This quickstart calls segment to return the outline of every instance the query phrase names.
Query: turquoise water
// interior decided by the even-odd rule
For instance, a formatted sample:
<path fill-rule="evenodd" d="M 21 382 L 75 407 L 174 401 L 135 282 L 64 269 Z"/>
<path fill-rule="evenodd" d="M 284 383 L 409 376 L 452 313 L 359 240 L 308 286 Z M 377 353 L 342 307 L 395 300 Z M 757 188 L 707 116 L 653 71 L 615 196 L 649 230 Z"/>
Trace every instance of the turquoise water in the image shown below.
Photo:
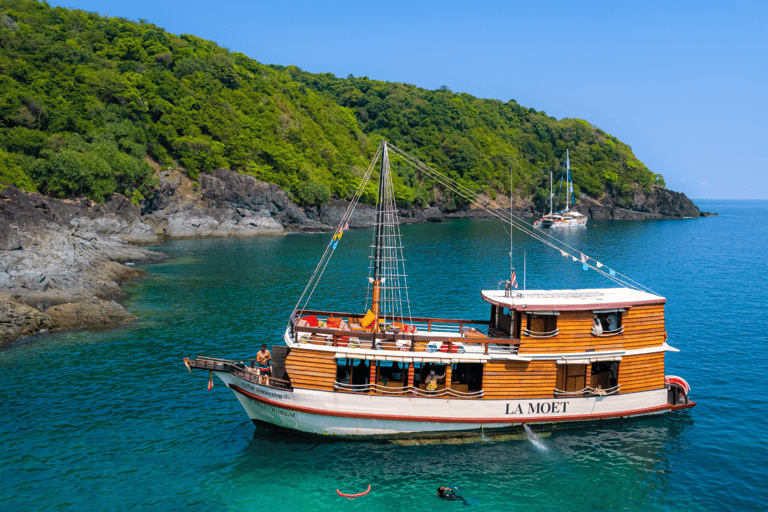
<path fill-rule="evenodd" d="M 632 222 L 590 221 L 588 229 L 560 235 L 583 252 L 619 270 L 666 297 L 668 342 L 682 352 L 667 354 L 667 373 L 683 376 L 691 385 L 696 409 L 661 417 L 571 430 L 538 431 L 537 437 L 490 438 L 467 444 L 404 445 L 366 442 L 317 442 L 251 424 L 233 394 L 217 380 L 208 394 L 206 373 L 186 373 L 183 356 L 245 357 L 254 355 L 261 343 L 279 341 L 287 318 L 331 235 L 309 234 L 270 238 L 175 241 L 157 247 L 175 259 L 147 268 L 152 277 L 130 284 L 126 305 L 140 320 L 121 330 L 61 333 L 27 337 L 0 350 L 0 510 L 374 510 L 379 511 L 460 509 L 462 503 L 446 503 L 434 497 L 437 485 L 457 485 L 463 497 L 477 500 L 476 510 L 765 510 L 768 503 L 768 433 L 765 393 L 768 289 L 768 224 L 768 202 L 700 202 L 701 209 L 721 213 L 710 219 Z M 508 236 L 501 224 L 491 221 L 458 221 L 403 227 L 413 313 L 486 318 L 487 312 L 478 290 L 495 287 L 508 273 Z M 362 308 L 371 231 L 346 232 L 311 306 Z M 524 253 L 528 288 L 610 286 L 602 277 L 521 236 L 515 238 L 515 258 L 521 285 Z M 349 501 L 335 492 L 362 492 L 370 483 L 373 490 L 366 496 Z M 338 297 L 337 289 L 361 289 L 359 296 Z"/>

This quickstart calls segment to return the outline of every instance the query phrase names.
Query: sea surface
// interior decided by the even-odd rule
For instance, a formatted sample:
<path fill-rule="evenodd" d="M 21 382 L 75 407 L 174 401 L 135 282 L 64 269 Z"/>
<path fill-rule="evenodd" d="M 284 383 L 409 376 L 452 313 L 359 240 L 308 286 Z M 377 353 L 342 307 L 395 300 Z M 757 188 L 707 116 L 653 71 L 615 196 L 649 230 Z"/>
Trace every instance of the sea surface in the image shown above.
<path fill-rule="evenodd" d="M 681 352 L 666 354 L 666 373 L 687 378 L 697 408 L 659 417 L 565 429 L 536 429 L 503 438 L 479 437 L 468 443 L 416 444 L 309 440 L 251 423 L 231 391 L 217 380 L 209 393 L 206 372 L 187 373 L 182 357 L 207 356 L 238 359 L 253 357 L 262 343 L 280 343 L 287 318 L 332 236 L 327 233 L 258 238 L 174 241 L 155 247 L 173 257 L 165 263 L 146 267 L 149 277 L 129 285 L 125 304 L 140 320 L 122 329 L 41 334 L 24 338 L 0 349 L 0 510 L 344 511 L 463 510 L 461 502 L 443 502 L 434 495 L 438 485 L 456 485 L 475 510 L 557 511 L 606 510 L 766 510 L 768 506 L 768 345 L 768 201 L 697 201 L 701 209 L 720 213 L 718 217 L 684 220 L 636 221 L 589 221 L 588 228 L 557 234 L 573 247 L 665 296 L 668 342 Z M 402 227 L 412 314 L 486 318 L 489 307 L 480 300 L 480 290 L 496 288 L 509 274 L 509 234 L 502 222 L 463 220 Z M 363 308 L 372 230 L 346 232 L 310 301 L 312 307 Z M 607 279 L 516 231 L 513 254 L 519 282 L 529 288 L 611 287 Z M 371 493 L 351 501 L 335 492 L 362 492 L 370 483 Z"/>

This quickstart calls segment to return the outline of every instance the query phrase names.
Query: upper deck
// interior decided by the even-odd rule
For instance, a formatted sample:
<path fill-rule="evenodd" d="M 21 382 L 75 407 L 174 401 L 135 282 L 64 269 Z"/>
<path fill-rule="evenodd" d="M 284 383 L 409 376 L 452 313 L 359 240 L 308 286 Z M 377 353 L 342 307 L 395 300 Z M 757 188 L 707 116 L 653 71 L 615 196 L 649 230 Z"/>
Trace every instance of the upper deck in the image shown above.
<path fill-rule="evenodd" d="M 602 288 L 600 289 L 561 290 L 514 290 L 510 292 L 503 290 L 486 290 L 481 292 L 483 300 L 493 305 L 522 312 L 531 311 L 582 311 L 629 307 L 641 305 L 664 304 L 667 300 L 663 297 L 646 292 L 627 288 Z"/>

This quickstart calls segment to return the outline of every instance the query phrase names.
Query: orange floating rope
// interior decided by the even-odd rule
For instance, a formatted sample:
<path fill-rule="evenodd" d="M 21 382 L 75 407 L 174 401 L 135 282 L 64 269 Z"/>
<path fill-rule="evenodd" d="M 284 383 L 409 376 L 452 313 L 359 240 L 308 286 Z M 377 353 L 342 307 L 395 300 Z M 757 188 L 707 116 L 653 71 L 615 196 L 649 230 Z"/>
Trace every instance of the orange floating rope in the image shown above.
<path fill-rule="evenodd" d="M 349 498 L 353 498 L 363 496 L 369 493 L 371 489 L 371 485 L 369 484 L 366 490 L 360 493 L 354 494 L 346 494 L 342 493 L 338 488 L 337 492 L 340 496 Z"/>

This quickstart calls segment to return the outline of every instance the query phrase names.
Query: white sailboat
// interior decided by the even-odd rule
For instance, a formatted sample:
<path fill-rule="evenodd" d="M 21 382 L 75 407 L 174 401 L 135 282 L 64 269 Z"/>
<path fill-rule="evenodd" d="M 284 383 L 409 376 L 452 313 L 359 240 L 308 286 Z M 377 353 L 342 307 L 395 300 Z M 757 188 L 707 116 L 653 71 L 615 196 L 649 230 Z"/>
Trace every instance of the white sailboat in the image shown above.
<path fill-rule="evenodd" d="M 572 203 L 575 207 L 575 201 L 569 156 L 569 151 L 567 148 L 566 153 L 566 169 L 564 175 L 567 176 L 566 181 L 566 204 L 564 210 L 553 213 L 553 208 L 552 201 L 553 197 L 552 186 L 552 175 L 550 172 L 550 213 L 545 215 L 540 219 L 534 222 L 534 227 L 539 228 L 559 228 L 586 227 L 587 217 L 578 212 L 570 210 L 569 195 Z"/>

